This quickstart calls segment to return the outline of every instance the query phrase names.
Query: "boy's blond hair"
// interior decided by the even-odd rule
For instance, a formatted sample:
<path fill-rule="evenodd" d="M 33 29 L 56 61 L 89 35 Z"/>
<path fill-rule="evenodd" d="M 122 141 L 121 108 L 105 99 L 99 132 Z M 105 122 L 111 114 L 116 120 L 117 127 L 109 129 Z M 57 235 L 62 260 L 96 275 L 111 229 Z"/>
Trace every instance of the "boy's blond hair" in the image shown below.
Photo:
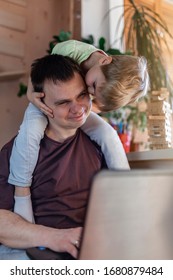
<path fill-rule="evenodd" d="M 128 104 L 136 102 L 141 97 L 146 95 L 149 88 L 149 77 L 147 67 L 147 61 L 144 57 L 140 57 L 128 55 L 117 55 L 112 57 L 112 61 L 110 64 L 102 65 L 101 68 L 104 75 L 105 75 L 106 81 L 102 88 L 99 89 L 100 93 L 100 100 L 102 105 L 100 107 L 98 103 L 98 106 L 103 112 L 115 110 Z"/>

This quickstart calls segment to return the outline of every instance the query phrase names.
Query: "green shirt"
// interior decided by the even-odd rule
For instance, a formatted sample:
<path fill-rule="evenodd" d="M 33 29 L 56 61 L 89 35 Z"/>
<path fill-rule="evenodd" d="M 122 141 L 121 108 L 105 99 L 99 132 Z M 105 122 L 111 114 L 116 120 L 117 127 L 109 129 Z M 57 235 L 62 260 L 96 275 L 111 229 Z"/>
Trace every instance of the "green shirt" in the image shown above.
<path fill-rule="evenodd" d="M 65 56 L 68 56 L 72 58 L 79 64 L 80 64 L 84 61 L 87 60 L 92 53 L 98 51 L 103 53 L 106 55 L 103 51 L 98 49 L 94 46 L 90 44 L 85 43 L 80 41 L 74 40 L 67 40 L 67 41 L 60 43 L 56 44 L 52 51 L 52 54 L 57 54 Z"/>

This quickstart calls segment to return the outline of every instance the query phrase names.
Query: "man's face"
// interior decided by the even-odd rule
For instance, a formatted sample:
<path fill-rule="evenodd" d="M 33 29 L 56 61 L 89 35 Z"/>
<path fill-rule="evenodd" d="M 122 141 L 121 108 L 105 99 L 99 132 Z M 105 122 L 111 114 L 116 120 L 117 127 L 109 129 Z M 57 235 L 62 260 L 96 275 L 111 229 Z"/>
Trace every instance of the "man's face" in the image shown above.
<path fill-rule="evenodd" d="M 47 80 L 44 85 L 45 99 L 44 98 L 45 104 L 53 110 L 54 117 L 53 119 L 49 118 L 49 123 L 52 128 L 62 133 L 64 132 L 66 136 L 68 131 L 75 130 L 84 124 L 90 112 L 91 108 L 91 101 L 85 84 L 81 76 L 76 72 L 74 76 L 71 80 L 64 82 L 60 82 L 58 81 L 56 85 L 51 81 Z"/>

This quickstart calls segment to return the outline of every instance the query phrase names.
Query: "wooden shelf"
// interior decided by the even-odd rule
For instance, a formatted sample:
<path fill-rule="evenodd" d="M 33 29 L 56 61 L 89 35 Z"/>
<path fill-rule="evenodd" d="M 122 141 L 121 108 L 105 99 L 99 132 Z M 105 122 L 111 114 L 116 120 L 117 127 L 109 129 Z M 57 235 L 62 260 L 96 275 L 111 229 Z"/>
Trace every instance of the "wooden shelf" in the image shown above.
<path fill-rule="evenodd" d="M 137 152 L 133 152 L 127 153 L 128 160 L 131 161 L 137 161 L 158 160 L 173 160 L 173 149 L 171 148 L 169 149 L 161 149 L 145 151 Z"/>
<path fill-rule="evenodd" d="M 131 152 L 127 154 L 127 157 L 131 168 L 134 169 L 171 169 L 172 171 L 173 167 L 173 149 L 171 148 L 169 149 L 162 149 L 139 152 Z"/>
<path fill-rule="evenodd" d="M 0 81 L 4 81 L 9 80 L 17 79 L 21 77 L 26 74 L 25 71 L 21 70 L 17 71 L 12 71 L 0 72 Z"/>

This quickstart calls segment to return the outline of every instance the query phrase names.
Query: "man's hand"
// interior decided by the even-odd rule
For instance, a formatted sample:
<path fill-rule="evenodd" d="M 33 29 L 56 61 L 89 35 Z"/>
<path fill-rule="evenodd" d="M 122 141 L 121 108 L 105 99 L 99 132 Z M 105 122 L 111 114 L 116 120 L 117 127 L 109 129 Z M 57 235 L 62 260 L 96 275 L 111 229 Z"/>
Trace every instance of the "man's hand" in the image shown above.
<path fill-rule="evenodd" d="M 43 98 L 45 94 L 42 92 L 34 92 L 33 86 L 32 85 L 31 78 L 29 78 L 28 83 L 27 92 L 27 96 L 28 100 L 41 110 L 44 114 L 52 118 L 54 117 L 53 114 L 53 113 L 52 109 L 51 109 L 43 103 L 42 98 Z"/>
<path fill-rule="evenodd" d="M 67 252 L 77 259 L 78 250 L 80 243 L 82 228 L 80 227 L 76 228 L 64 229 L 57 229 L 37 224 L 30 223 L 17 214 L 7 210 L 0 209 L 0 243 L 9 247 L 14 248 L 24 249 L 34 247 L 45 247 L 57 252 Z"/>
<path fill-rule="evenodd" d="M 78 252 L 78 251 L 80 244 L 81 237 L 82 227 L 77 227 L 79 228 L 61 229 L 54 229 L 54 232 L 52 238 L 48 238 L 47 241 L 46 247 L 47 247 L 52 250 L 59 252 L 67 252 L 73 256 L 75 258 L 77 258 Z"/>

